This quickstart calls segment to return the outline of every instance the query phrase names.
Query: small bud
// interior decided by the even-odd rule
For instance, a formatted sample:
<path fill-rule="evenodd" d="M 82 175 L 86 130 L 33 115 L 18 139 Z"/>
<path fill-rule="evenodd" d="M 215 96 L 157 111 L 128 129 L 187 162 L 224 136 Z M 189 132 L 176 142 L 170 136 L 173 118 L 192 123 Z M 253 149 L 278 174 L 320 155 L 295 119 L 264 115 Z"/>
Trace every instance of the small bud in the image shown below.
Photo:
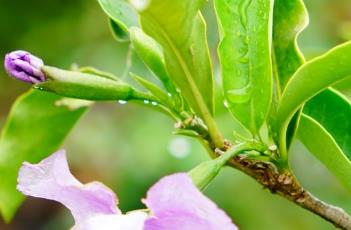
<path fill-rule="evenodd" d="M 45 81 L 45 76 L 41 69 L 44 64 L 41 59 L 25 51 L 18 50 L 20 51 L 14 51 L 7 54 L 4 61 L 4 66 L 8 74 L 13 77 L 19 80 L 33 84 Z"/>
<path fill-rule="evenodd" d="M 203 162 L 189 172 L 188 173 L 191 178 L 192 178 L 193 182 L 200 190 L 204 190 L 210 183 L 218 174 L 223 166 L 224 165 L 215 160 L 211 160 Z"/>
<path fill-rule="evenodd" d="M 220 155 L 220 156 L 212 160 L 206 161 L 203 162 L 189 172 L 188 173 L 191 178 L 192 178 L 193 182 L 198 188 L 202 190 L 205 189 L 218 174 L 221 170 L 224 165 L 231 159 L 244 151 L 253 149 L 251 148 L 253 147 L 249 144 L 243 143 L 245 144 L 240 144 L 235 146 L 231 149 L 226 152 L 218 151 L 217 151 Z"/>
<path fill-rule="evenodd" d="M 244 143 L 235 146 L 226 152 L 217 151 L 220 153 L 220 156 L 212 160 L 205 161 L 201 163 L 196 167 L 190 171 L 188 173 L 191 178 L 192 178 L 193 182 L 200 190 L 204 190 L 210 183 L 218 174 L 225 164 L 231 159 L 241 153 L 245 151 L 248 151 L 254 149 L 254 145 L 253 147 L 250 143 Z"/>

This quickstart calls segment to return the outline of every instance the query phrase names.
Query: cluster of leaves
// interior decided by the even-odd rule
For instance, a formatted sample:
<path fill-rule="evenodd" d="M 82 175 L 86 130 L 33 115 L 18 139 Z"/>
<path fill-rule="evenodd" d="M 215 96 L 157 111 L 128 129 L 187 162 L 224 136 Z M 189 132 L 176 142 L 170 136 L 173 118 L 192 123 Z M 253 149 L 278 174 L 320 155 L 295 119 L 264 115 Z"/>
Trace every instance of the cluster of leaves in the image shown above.
<path fill-rule="evenodd" d="M 218 51 L 222 73 L 224 102 L 230 112 L 252 135 L 253 139 L 262 140 L 268 145 L 277 144 L 279 152 L 271 158 L 282 167 L 287 167 L 288 150 L 298 128 L 297 136 L 316 157 L 320 160 L 351 190 L 350 183 L 348 179 L 351 172 L 350 156 L 351 130 L 349 118 L 351 114 L 350 102 L 336 90 L 331 88 L 333 84 L 350 76 L 351 70 L 348 65 L 351 59 L 351 43 L 347 42 L 306 63 L 297 45 L 297 37 L 308 24 L 308 16 L 302 0 L 285 1 L 281 0 L 264 0 L 260 1 L 244 0 L 214 0 L 214 7 L 217 14 L 221 40 Z M 130 41 L 138 54 L 145 63 L 164 84 L 173 82 L 175 86 L 165 89 L 170 93 L 174 93 L 173 88 L 177 88 L 194 113 L 202 119 L 207 127 L 212 138 L 218 138 L 209 116 L 213 115 L 213 79 L 206 37 L 206 25 L 199 9 L 205 1 L 199 0 L 194 2 L 182 1 L 136 1 L 137 12 L 133 11 L 133 5 L 123 0 L 118 1 L 100 0 L 100 4 L 110 18 L 112 31 L 117 39 Z M 216 141 L 217 148 L 221 146 L 221 141 Z"/>
<path fill-rule="evenodd" d="M 351 191 L 351 161 L 351 104 L 345 97 L 330 87 L 351 75 L 351 42 L 345 43 L 306 63 L 297 45 L 297 38 L 308 22 L 308 17 L 302 0 L 213 0 L 217 15 L 221 39 L 218 49 L 222 73 L 224 101 L 229 111 L 251 134 L 249 141 L 255 140 L 268 146 L 277 144 L 278 150 L 271 153 L 268 159 L 282 169 L 288 169 L 288 151 L 295 134 L 316 157 Z M 149 92 L 144 93 L 128 85 L 112 75 L 90 68 L 82 68 L 80 72 L 64 71 L 48 67 L 43 68 L 47 75 L 59 76 L 53 80 L 36 85 L 36 87 L 65 96 L 93 100 L 131 100 L 148 104 L 154 102 L 155 106 L 180 122 L 180 133 L 204 138 L 212 149 L 223 147 L 224 141 L 214 122 L 214 80 L 210 55 L 206 34 L 206 23 L 200 10 L 205 0 L 130 0 L 98 0 L 101 6 L 108 16 L 113 34 L 118 41 L 130 42 L 134 50 L 159 80 L 161 84 L 157 85 L 131 73 L 131 76 Z M 9 221 L 23 198 L 15 191 L 16 177 L 20 163 L 24 161 L 38 161 L 56 149 L 72 127 L 79 119 L 87 107 L 72 109 L 68 106 L 55 106 L 62 97 L 47 93 L 33 90 L 18 99 L 13 107 L 0 139 L 0 174 L 2 178 L 0 182 L 0 209 L 5 219 Z M 200 125 L 201 129 L 191 127 L 193 121 Z M 64 104 L 69 106 L 77 101 L 69 101 Z M 36 129 L 35 136 L 30 132 Z"/>

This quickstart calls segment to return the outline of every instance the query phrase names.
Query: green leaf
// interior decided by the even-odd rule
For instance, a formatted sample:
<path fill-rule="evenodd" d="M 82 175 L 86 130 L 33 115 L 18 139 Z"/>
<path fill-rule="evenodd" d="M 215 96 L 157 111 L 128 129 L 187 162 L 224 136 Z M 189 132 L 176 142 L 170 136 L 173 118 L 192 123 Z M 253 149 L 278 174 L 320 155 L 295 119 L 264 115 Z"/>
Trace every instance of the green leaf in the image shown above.
<path fill-rule="evenodd" d="M 170 102 L 171 102 L 170 98 L 165 91 L 164 91 L 155 84 L 146 80 L 139 76 L 133 73 L 130 73 L 133 78 L 141 85 L 156 97 L 160 100 L 160 102 L 169 107 L 172 107 Z"/>
<path fill-rule="evenodd" d="M 141 77 L 133 73 L 129 73 L 134 79 L 136 81 L 142 86 L 150 92 L 157 100 L 144 100 L 143 103 L 145 105 L 150 105 L 155 109 L 164 113 L 171 116 L 174 120 L 178 121 L 182 118 L 181 113 L 179 109 L 181 109 L 179 107 L 175 106 L 174 102 L 174 98 L 172 97 L 155 84 L 149 81 L 148 81 Z"/>
<path fill-rule="evenodd" d="M 159 79 L 163 84 L 167 91 L 173 95 L 177 95 L 176 89 L 171 81 L 169 76 L 166 70 L 163 52 L 162 49 L 156 41 L 147 35 L 140 29 L 136 27 L 130 29 L 131 42 L 135 51 L 138 55 L 150 69 Z"/>
<path fill-rule="evenodd" d="M 117 81 L 121 81 L 118 77 L 110 73 L 99 70 L 93 67 L 87 66 L 86 67 L 82 67 L 78 69 L 79 72 L 84 73 L 95 75 L 106 78 L 112 80 Z"/>
<path fill-rule="evenodd" d="M 218 18 L 221 38 L 221 41 L 218 49 L 222 71 L 224 92 L 229 109 L 238 120 L 256 136 L 264 122 L 270 107 L 272 96 L 272 74 L 271 51 L 271 30 L 273 7 L 273 0 L 258 1 L 246 0 L 215 0 L 215 6 Z"/>
<path fill-rule="evenodd" d="M 273 50 L 275 74 L 278 79 L 281 89 L 285 88 L 287 82 L 296 71 L 305 61 L 303 56 L 297 45 L 297 39 L 300 33 L 305 29 L 308 24 L 308 17 L 306 9 L 302 0 L 275 0 L 274 4 L 273 29 Z"/>
<path fill-rule="evenodd" d="M 104 100 L 104 101 L 113 100 L 153 100 L 154 98 L 147 94 L 138 91 L 129 85 L 119 80 L 113 80 L 105 74 L 101 76 L 102 72 L 98 75 L 83 73 L 75 71 L 68 71 L 48 66 L 44 66 L 42 69 L 49 80 L 35 85 L 40 89 L 56 93 L 62 96 L 82 99 L 99 101 Z"/>
<path fill-rule="evenodd" d="M 303 113 L 311 117 L 321 125 L 334 139 L 340 148 L 351 161 L 351 104 L 349 100 L 337 91 L 333 89 L 328 89 L 319 94 L 306 103 L 303 110 Z M 333 154 L 332 152 L 329 154 Z"/>
<path fill-rule="evenodd" d="M 347 43 L 340 45 L 323 55 L 305 63 L 293 76 L 287 85 L 285 90 L 283 93 L 278 109 L 277 116 L 277 127 L 279 131 L 279 145 L 283 158 L 287 159 L 286 140 L 286 133 L 290 121 L 294 115 L 303 105 L 307 101 L 328 87 L 337 82 L 346 78 L 351 75 L 351 70 L 350 66 L 351 58 L 351 42 L 347 42 Z"/>
<path fill-rule="evenodd" d="M 288 81 L 296 71 L 305 61 L 304 57 L 298 47 L 297 40 L 298 36 L 305 28 L 308 24 L 308 16 L 307 11 L 302 0 L 274 0 L 273 31 L 273 49 L 272 58 L 273 56 L 274 91 L 272 107 L 270 112 L 269 121 L 270 127 L 274 138 L 278 143 L 279 141 L 278 133 L 275 126 L 275 121 L 277 109 L 281 95 L 282 90 L 284 89 Z M 298 124 L 301 111 L 298 111 L 294 116 L 289 125 L 287 132 L 287 147 L 288 149 L 295 135 Z"/>
<path fill-rule="evenodd" d="M 117 23 L 113 19 L 109 18 L 108 17 L 108 21 L 110 29 L 111 32 L 116 41 L 121 42 L 129 41 L 129 36 L 127 32 Z"/>
<path fill-rule="evenodd" d="M 303 143 L 310 152 L 327 167 L 346 188 L 351 192 L 351 162 L 344 154 L 341 148 L 333 138 L 330 133 L 326 130 L 316 121 L 312 118 L 306 115 L 302 115 L 301 118 L 297 134 L 298 137 Z"/>
<path fill-rule="evenodd" d="M 98 0 L 101 7 L 104 11 L 110 18 L 110 26 L 114 35 L 116 39 L 120 41 L 124 41 L 129 40 L 129 33 L 128 31 L 130 27 L 138 25 L 138 22 L 136 12 L 126 0 Z"/>
<path fill-rule="evenodd" d="M 206 28 L 204 20 L 198 9 L 202 5 L 203 0 L 190 1 L 186 0 L 150 0 L 145 9 L 140 9 L 140 22 L 144 32 L 156 40 L 162 46 L 164 53 L 167 71 L 174 82 L 178 87 L 184 97 L 197 114 L 206 121 L 213 112 L 213 102 L 214 98 L 213 91 L 213 79 L 208 46 L 206 38 Z"/>
<path fill-rule="evenodd" d="M 17 99 L 11 110 L 0 137 L 0 173 L 1 177 L 0 184 L 0 211 L 6 222 L 10 221 L 24 198 L 16 189 L 18 170 L 23 161 L 37 162 L 49 155 L 58 149 L 66 136 L 85 111 L 86 111 L 86 106 L 75 110 L 71 110 L 65 106 L 57 106 L 56 104 L 62 97 L 49 93 L 43 92 L 36 90 L 32 90 Z"/>

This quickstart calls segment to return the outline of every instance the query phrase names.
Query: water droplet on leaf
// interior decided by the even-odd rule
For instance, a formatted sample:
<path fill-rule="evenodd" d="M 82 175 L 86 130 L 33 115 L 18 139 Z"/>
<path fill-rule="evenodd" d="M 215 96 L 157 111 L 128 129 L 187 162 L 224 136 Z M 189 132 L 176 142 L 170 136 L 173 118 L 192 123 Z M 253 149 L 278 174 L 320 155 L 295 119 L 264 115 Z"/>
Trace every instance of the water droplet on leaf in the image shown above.
<path fill-rule="evenodd" d="M 239 60 L 239 62 L 244 63 L 248 63 L 249 60 L 248 57 L 244 56 L 245 57 L 241 57 Z"/>
<path fill-rule="evenodd" d="M 229 108 L 229 105 L 227 101 L 224 101 L 224 104 L 225 108 Z"/>
<path fill-rule="evenodd" d="M 130 2 L 139 12 L 140 10 L 140 12 L 145 10 L 148 6 L 150 2 L 150 0 L 130 0 Z"/>
<path fill-rule="evenodd" d="M 251 97 L 251 87 L 252 86 L 248 85 L 244 87 L 239 89 L 231 89 L 226 91 L 228 101 L 232 103 L 245 103 L 249 101 Z"/>
<path fill-rule="evenodd" d="M 127 101 L 123 100 L 118 100 L 118 103 L 122 105 L 127 104 Z"/>

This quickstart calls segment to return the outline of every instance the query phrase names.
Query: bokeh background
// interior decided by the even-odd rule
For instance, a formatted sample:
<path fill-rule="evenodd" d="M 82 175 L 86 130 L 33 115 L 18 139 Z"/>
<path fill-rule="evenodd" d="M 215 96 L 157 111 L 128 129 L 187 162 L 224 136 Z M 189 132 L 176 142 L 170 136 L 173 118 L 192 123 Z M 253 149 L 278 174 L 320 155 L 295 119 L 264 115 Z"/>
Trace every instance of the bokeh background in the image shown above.
<path fill-rule="evenodd" d="M 64 145 L 68 152 L 69 162 L 73 172 L 83 183 L 98 179 L 110 187 L 118 194 L 121 210 L 128 211 L 142 207 L 140 200 L 151 185 L 164 175 L 179 171 L 187 171 L 203 160 L 208 159 L 205 151 L 197 142 L 189 138 L 172 136 L 173 124 L 169 118 L 144 106 L 130 104 L 122 105 L 115 103 L 102 103 L 94 106 L 69 135 Z M 91 65 L 114 73 L 128 80 L 127 57 L 131 57 L 131 70 L 149 78 L 150 74 L 134 54 L 129 53 L 129 44 L 116 42 L 110 34 L 106 17 L 95 0 L 52 0 L 48 1 L 36 0 L 1 0 L 0 9 L 0 57 L 11 50 L 22 49 L 27 50 L 41 57 L 47 64 L 69 69 L 72 63 L 83 65 Z M 235 170 L 227 167 L 207 190 L 206 194 L 230 215 L 238 226 L 244 230 L 256 230 L 334 229 L 333 226 L 316 216 L 277 196 L 271 194 L 250 178 Z M 305 0 L 310 16 L 310 26 L 300 35 L 299 43 L 307 58 L 313 57 L 346 40 L 351 40 L 351 0 Z M 296 175 L 304 186 L 322 199 L 342 207 L 351 213 L 351 196 L 319 162 L 299 143 L 295 141 L 291 156 Z M 50 201 L 29 198 L 22 206 L 11 224 L 5 225 L 0 219 L 0 229 L 9 230 L 51 230 L 68 229 L 74 222 L 68 211 L 58 204 Z M 0 67 L 0 129 L 3 124 L 11 105 L 17 96 L 29 89 L 29 85 L 13 80 L 6 76 L 4 70 Z M 210 1 L 204 10 L 209 29 L 209 39 L 213 57 L 216 61 L 216 45 L 218 41 L 216 23 Z M 236 125 L 218 100 L 217 120 L 223 132 L 229 138 Z M 351 86 L 350 82 L 343 82 L 339 86 L 346 94 Z"/>

